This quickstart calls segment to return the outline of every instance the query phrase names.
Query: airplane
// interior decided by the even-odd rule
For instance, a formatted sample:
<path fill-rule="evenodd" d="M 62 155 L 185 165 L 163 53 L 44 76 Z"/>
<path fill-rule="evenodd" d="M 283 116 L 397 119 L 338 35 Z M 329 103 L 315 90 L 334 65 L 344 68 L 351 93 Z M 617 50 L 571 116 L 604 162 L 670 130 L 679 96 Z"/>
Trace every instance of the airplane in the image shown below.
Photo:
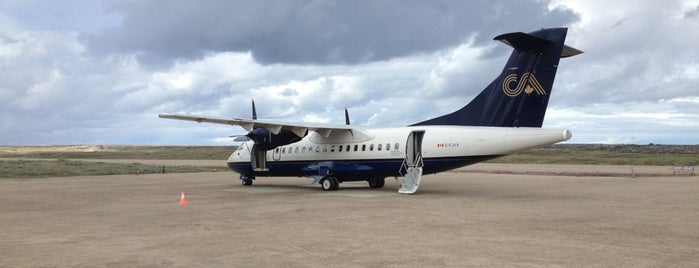
<path fill-rule="evenodd" d="M 404 194 L 415 194 L 419 187 L 422 175 L 443 172 L 533 148 L 545 146 L 568 140 L 572 137 L 571 131 L 564 129 L 543 129 L 542 125 L 560 58 L 575 56 L 584 52 L 564 44 L 568 28 L 549 28 L 528 33 L 516 32 L 499 35 L 493 39 L 512 47 L 513 51 L 500 75 L 496 78 L 469 103 L 452 113 L 402 127 L 374 128 L 351 125 L 348 113 L 345 108 L 345 124 L 292 123 L 258 119 L 254 99 L 252 103 L 252 119 L 215 117 L 179 114 L 159 114 L 162 118 L 240 126 L 249 133 L 235 139 L 243 143 L 228 157 L 227 166 L 239 175 L 243 185 L 250 186 L 256 178 L 265 176 L 282 177 L 310 177 L 326 191 L 338 190 L 340 183 L 351 181 L 367 181 L 370 188 L 382 188 L 387 177 L 403 178 L 398 192 Z"/>

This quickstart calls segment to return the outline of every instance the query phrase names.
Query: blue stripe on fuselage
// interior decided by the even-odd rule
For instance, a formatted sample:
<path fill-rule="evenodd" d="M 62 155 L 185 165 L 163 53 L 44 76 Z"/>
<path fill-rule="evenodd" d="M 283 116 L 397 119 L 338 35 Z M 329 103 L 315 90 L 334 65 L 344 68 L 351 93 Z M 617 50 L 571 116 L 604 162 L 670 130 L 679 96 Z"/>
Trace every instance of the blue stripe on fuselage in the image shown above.
<path fill-rule="evenodd" d="M 252 167 L 250 162 L 228 162 L 228 166 L 232 171 L 242 174 L 253 174 L 256 176 L 269 176 L 282 177 L 286 176 L 301 177 L 308 177 L 319 174 L 319 171 L 326 167 L 329 173 L 337 177 L 342 181 L 362 181 L 371 178 L 382 178 L 396 176 L 401 176 L 400 171 L 403 159 L 372 159 L 366 160 L 345 160 L 323 161 L 271 161 L 267 162 L 267 167 L 270 171 L 258 172 L 253 172 Z M 432 158 L 424 158 L 423 174 L 432 174 L 446 171 L 499 157 L 502 155 L 485 155 L 483 156 L 470 156 L 454 157 Z"/>

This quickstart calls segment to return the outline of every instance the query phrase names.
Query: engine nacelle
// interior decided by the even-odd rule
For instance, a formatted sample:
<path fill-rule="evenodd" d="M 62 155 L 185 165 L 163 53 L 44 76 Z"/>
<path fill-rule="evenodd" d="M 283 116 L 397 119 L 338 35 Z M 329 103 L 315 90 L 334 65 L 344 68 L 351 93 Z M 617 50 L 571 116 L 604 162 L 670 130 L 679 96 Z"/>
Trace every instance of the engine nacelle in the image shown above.
<path fill-rule="evenodd" d="M 293 143 L 300 141 L 304 137 L 300 137 L 290 131 L 285 130 L 281 130 L 278 134 L 271 133 L 268 129 L 264 128 L 256 128 L 248 133 L 246 136 L 255 142 L 256 148 L 260 150 L 271 150 L 277 147 Z M 306 133 L 304 136 L 308 134 Z"/>

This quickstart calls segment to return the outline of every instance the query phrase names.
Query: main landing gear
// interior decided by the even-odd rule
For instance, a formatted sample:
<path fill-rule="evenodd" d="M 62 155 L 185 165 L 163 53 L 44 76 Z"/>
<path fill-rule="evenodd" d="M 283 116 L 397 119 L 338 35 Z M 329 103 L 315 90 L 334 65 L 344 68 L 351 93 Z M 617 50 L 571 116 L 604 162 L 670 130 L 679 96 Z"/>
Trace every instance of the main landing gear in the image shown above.
<path fill-rule="evenodd" d="M 339 189 L 340 180 L 338 177 L 331 175 L 325 175 L 319 182 L 321 186 L 324 191 L 335 191 Z M 385 183 L 385 178 L 373 178 L 367 180 L 369 184 L 370 188 L 380 188 L 384 187 Z M 254 174 L 241 174 L 240 176 L 241 184 L 244 186 L 248 186 L 252 185 L 255 178 Z"/>
<path fill-rule="evenodd" d="M 242 174 L 241 173 L 240 178 L 242 185 L 247 186 L 249 186 L 253 184 L 253 180 L 255 179 L 254 175 L 248 175 Z"/>
<path fill-rule="evenodd" d="M 328 191 L 334 191 L 338 189 L 339 187 L 339 183 L 340 183 L 337 177 L 328 175 L 328 176 L 323 177 L 320 182 L 321 185 L 323 190 Z"/>
<path fill-rule="evenodd" d="M 338 189 L 340 181 L 337 177 L 331 175 L 327 175 L 321 179 L 319 183 L 320 183 L 323 190 L 328 191 L 334 191 Z M 370 188 L 380 188 L 384 187 L 385 183 L 385 178 L 373 178 L 368 180 Z"/>
<path fill-rule="evenodd" d="M 385 184 L 385 178 L 371 178 L 373 179 L 369 179 L 368 181 L 370 188 L 383 188 Z"/>

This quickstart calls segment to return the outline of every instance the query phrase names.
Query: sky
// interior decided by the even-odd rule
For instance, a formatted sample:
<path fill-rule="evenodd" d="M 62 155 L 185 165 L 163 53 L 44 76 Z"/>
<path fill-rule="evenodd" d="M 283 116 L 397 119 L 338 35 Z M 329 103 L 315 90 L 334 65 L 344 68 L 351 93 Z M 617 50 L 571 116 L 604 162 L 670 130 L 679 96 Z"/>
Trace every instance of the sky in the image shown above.
<path fill-rule="evenodd" d="M 369 1 L 317 0 L 205 1 L 186 0 L 110 1 L 105 0 L 61 1 L 9 0 L 0 2 L 0 145 L 108 144 L 233 145 L 232 136 L 246 133 L 239 127 L 160 119 L 158 113 L 178 113 L 230 117 L 251 117 L 250 101 L 254 98 L 259 118 L 297 122 L 344 123 L 344 108 L 348 107 L 353 124 L 369 127 L 391 127 L 407 125 L 453 111 L 465 105 L 500 73 L 512 49 L 491 39 L 507 32 L 530 32 L 542 28 L 569 27 L 566 43 L 586 53 L 560 61 L 544 124 L 546 128 L 566 128 L 574 133 L 569 143 L 642 144 L 699 144 L 699 1 L 586 1 L 578 0 L 526 1 L 447 1 L 389 0 Z"/>

